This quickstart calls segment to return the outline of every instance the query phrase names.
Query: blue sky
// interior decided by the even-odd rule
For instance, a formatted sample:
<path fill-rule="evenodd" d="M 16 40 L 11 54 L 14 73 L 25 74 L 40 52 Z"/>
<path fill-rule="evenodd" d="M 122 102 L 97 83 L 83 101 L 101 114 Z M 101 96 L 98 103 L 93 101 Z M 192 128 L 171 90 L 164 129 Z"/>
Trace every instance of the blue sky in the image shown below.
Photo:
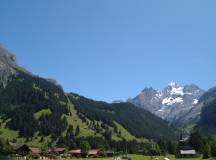
<path fill-rule="evenodd" d="M 167 0 L 154 0 L 150 1 L 144 0 L 46 0 L 1 0 L 0 20 L 0 42 L 9 50 L 16 55 L 18 63 L 34 73 L 41 76 L 56 79 L 63 87 L 67 92 L 71 91 L 98 100 L 112 101 L 118 99 L 124 100 L 139 93 L 146 86 L 152 86 L 157 89 L 162 89 L 165 85 L 171 81 L 175 81 L 181 84 L 187 84 L 194 83 L 205 89 L 209 88 L 216 85 L 216 76 L 215 72 L 216 64 L 216 19 L 215 0 L 204 1 L 202 0 L 183 0 L 179 1 Z"/>

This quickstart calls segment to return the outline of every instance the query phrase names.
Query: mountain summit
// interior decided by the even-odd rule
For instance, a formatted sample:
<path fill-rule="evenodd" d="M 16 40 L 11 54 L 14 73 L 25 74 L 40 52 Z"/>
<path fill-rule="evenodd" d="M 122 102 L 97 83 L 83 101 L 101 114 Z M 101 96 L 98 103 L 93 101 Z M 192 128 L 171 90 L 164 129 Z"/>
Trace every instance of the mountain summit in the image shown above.
<path fill-rule="evenodd" d="M 10 53 L 5 49 L 1 46 L 0 47 L 0 80 L 3 84 L 5 86 L 8 80 L 8 79 L 11 75 L 16 73 L 15 67 L 16 68 L 18 67 L 16 63 L 16 59 L 15 56 Z"/>
<path fill-rule="evenodd" d="M 179 121 L 178 120 L 178 119 L 186 114 L 193 108 L 198 104 L 198 100 L 204 92 L 204 90 L 200 89 L 198 86 L 193 84 L 189 85 L 185 85 L 183 86 L 178 84 L 174 82 L 171 82 L 161 91 L 156 90 L 151 87 L 146 87 L 140 94 L 133 98 L 128 99 L 128 103 L 129 102 L 139 107 L 146 109 L 156 115 L 162 118 L 171 122 Z"/>

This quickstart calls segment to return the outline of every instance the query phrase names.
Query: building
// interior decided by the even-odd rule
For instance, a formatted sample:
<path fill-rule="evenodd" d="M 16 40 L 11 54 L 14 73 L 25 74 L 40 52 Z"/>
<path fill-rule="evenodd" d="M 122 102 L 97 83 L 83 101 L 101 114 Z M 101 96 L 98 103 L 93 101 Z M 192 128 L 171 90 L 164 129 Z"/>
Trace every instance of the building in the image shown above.
<path fill-rule="evenodd" d="M 60 155 L 65 153 L 66 151 L 66 149 L 64 148 L 56 148 L 52 150 L 53 153 L 57 155 Z"/>
<path fill-rule="evenodd" d="M 198 155 L 194 148 L 190 146 L 180 146 L 177 148 L 176 157 L 177 158 L 194 158 L 198 157 Z"/>
<path fill-rule="evenodd" d="M 39 156 L 41 153 L 41 149 L 39 148 L 29 147 L 28 145 L 24 144 L 20 145 L 22 144 L 16 144 L 12 145 L 14 151 L 16 155 L 21 156 L 28 156 L 26 155 L 37 156 L 35 155 Z"/>
<path fill-rule="evenodd" d="M 87 157 L 98 157 L 100 152 L 100 150 L 98 149 L 92 149 L 87 152 Z"/>
<path fill-rule="evenodd" d="M 18 144 L 16 145 L 15 146 L 14 144 L 13 149 L 16 154 L 17 155 L 21 156 L 25 156 L 29 154 L 30 150 L 29 146 L 28 146 L 24 144 L 23 145 Z"/>
<path fill-rule="evenodd" d="M 29 147 L 30 151 L 29 150 L 29 155 L 38 156 L 42 153 L 40 148 Z"/>

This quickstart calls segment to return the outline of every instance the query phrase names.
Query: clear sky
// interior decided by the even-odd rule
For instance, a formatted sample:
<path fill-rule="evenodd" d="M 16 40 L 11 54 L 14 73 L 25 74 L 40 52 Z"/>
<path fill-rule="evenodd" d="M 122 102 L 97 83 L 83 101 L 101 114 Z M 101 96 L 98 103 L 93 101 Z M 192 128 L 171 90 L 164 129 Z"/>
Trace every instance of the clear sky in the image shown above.
<path fill-rule="evenodd" d="M 187 84 L 194 83 L 205 89 L 209 88 L 216 85 L 216 1 L 212 0 L 127 0 L 0 0 L 0 42 L 9 50 L 16 55 L 18 63 L 30 71 L 36 74 L 44 77 L 56 79 L 63 87 L 68 92 L 75 92 L 93 99 L 109 101 L 121 99 L 124 100 L 131 96 L 135 96 L 146 86 L 152 86 L 157 89 L 161 89 L 171 81 L 175 81 L 181 84 Z"/>

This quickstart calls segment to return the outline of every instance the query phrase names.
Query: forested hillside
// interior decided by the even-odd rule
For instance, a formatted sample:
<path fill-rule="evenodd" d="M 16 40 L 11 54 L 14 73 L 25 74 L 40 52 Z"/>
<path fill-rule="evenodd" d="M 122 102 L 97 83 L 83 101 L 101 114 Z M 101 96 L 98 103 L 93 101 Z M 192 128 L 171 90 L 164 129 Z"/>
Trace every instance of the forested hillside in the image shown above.
<path fill-rule="evenodd" d="M 216 99 L 216 88 L 214 87 L 210 89 L 201 96 L 199 100 L 199 105 L 196 107 L 200 110 L 201 110 L 197 124 L 197 126 L 196 128 L 200 130 L 202 134 L 207 135 L 212 135 L 216 134 Z"/>
<path fill-rule="evenodd" d="M 0 93 L 0 109 L 1 117 L 0 122 L 1 126 L 0 131 L 0 137 L 4 138 L 17 143 L 26 143 L 37 146 L 47 143 L 51 146 L 67 146 L 72 148 L 80 144 L 80 141 L 84 140 L 89 142 L 91 147 L 96 145 L 94 143 L 104 146 L 112 146 L 118 141 L 122 146 L 124 141 L 135 141 L 135 143 L 155 143 L 147 140 L 147 139 L 152 138 L 156 140 L 163 139 L 170 140 L 174 140 L 177 134 L 174 128 L 170 127 L 166 122 L 161 119 L 142 109 L 135 107 L 131 104 L 127 103 L 122 103 L 110 104 L 103 102 L 98 102 L 73 94 L 66 94 L 61 87 L 45 79 L 31 75 L 23 71 L 17 70 L 17 74 L 12 76 L 5 87 L 2 87 Z"/>
<path fill-rule="evenodd" d="M 130 103 L 119 103 L 109 104 L 104 102 L 100 102 L 91 100 L 84 97 L 79 96 L 75 94 L 70 94 L 69 97 L 71 101 L 75 106 L 79 113 L 92 120 L 102 121 L 112 126 L 114 125 L 114 121 L 115 121 L 124 126 L 129 132 L 137 137 L 144 137 L 156 139 L 175 139 L 177 134 L 177 133 L 174 128 L 168 125 L 168 123 L 150 113 L 150 112 L 140 108 L 134 106 Z"/>
<path fill-rule="evenodd" d="M 199 127 L 202 133 L 204 133 L 206 135 L 215 135 L 216 133 L 216 98 L 212 98 L 211 101 L 209 101 L 205 102 L 205 103 L 202 109 L 201 114 L 200 120 L 198 124 Z"/>

